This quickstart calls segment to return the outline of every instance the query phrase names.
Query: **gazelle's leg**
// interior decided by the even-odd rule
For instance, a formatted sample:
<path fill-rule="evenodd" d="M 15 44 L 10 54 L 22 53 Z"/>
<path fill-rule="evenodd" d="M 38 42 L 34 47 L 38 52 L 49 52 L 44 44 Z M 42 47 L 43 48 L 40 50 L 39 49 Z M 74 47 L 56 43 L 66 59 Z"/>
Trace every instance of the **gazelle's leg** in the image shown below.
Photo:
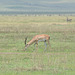
<path fill-rule="evenodd" d="M 38 44 L 39 43 L 35 42 L 34 47 L 36 50 L 38 48 Z M 35 45 L 36 45 L 36 46 L 35 47 Z"/>
<path fill-rule="evenodd" d="M 38 43 L 36 41 L 36 46 L 37 44 L 36 49 L 38 49 Z"/>
<path fill-rule="evenodd" d="M 44 41 L 45 47 L 45 51 L 47 47 L 46 41 Z"/>
<path fill-rule="evenodd" d="M 34 47 L 34 51 L 36 48 L 35 47 L 36 43 L 35 41 Z"/>
<path fill-rule="evenodd" d="M 49 41 L 48 39 L 48 44 L 51 49 L 51 46 Z"/>

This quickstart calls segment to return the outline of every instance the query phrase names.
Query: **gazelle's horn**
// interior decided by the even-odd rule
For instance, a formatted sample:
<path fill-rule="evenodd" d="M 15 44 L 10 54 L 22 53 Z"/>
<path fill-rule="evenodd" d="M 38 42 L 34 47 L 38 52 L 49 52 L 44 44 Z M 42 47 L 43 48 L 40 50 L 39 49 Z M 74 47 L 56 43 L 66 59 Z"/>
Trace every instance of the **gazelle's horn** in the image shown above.
<path fill-rule="evenodd" d="M 27 37 L 25 39 L 25 44 L 26 46 Z"/>

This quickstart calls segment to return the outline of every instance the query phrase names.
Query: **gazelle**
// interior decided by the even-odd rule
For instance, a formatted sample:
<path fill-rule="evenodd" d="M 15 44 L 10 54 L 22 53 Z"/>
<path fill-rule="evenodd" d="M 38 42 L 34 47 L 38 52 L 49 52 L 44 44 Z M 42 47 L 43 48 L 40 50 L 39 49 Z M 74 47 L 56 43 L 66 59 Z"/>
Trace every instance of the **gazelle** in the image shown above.
<path fill-rule="evenodd" d="M 71 22 L 72 20 L 73 19 L 69 19 L 67 16 L 67 22 Z"/>
<path fill-rule="evenodd" d="M 45 34 L 40 34 L 42 35 L 37 35 L 33 37 L 31 41 L 29 41 L 26 45 L 27 37 L 25 39 L 25 49 L 30 46 L 30 45 L 34 43 L 34 47 L 36 43 L 37 47 L 38 45 L 39 40 L 40 41 L 44 41 L 45 46 L 45 50 L 47 46 L 46 41 L 47 41 L 50 46 L 49 40 L 50 38 L 50 36 Z"/>

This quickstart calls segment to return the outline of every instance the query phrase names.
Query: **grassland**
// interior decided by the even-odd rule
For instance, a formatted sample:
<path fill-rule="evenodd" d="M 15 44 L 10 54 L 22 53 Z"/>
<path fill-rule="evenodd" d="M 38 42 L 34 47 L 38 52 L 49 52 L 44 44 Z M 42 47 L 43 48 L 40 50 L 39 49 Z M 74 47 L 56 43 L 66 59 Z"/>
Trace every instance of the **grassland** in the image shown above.
<path fill-rule="evenodd" d="M 69 16 L 69 18 L 72 18 L 72 22 L 66 22 L 66 16 L 33 16 L 24 16 L 21 15 L 17 16 L 0 16 L 0 74 L 3 75 L 75 75 L 75 56 L 75 17 L 73 16 Z M 39 43 L 38 51 L 34 49 L 34 45 L 31 45 L 26 51 L 22 51 L 24 50 L 24 41 L 26 36 L 28 36 L 28 38 L 27 42 L 31 40 L 33 36 L 37 35 L 38 34 L 46 34 L 50 35 L 51 39 L 50 38 L 51 49 L 48 45 L 46 51 L 44 51 L 44 43 L 42 42 Z"/>

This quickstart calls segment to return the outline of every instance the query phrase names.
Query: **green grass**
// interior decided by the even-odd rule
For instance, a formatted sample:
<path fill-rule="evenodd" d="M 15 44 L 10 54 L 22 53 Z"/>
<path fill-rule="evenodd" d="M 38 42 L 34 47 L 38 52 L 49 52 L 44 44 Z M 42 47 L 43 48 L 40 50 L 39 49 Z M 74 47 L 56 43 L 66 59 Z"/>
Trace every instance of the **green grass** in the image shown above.
<path fill-rule="evenodd" d="M 10 73 L 12 75 L 14 74 L 17 75 L 23 74 L 24 75 L 24 73 L 28 73 L 28 75 L 32 75 L 34 74 L 39 75 L 43 75 L 45 73 L 47 75 L 51 74 L 54 75 L 62 74 L 63 75 L 65 73 L 72 72 L 70 73 L 75 73 L 74 70 L 75 72 L 75 65 L 74 67 L 75 61 L 74 59 L 75 53 L 71 52 L 70 53 L 66 53 L 62 52 L 64 53 L 61 53 L 57 52 L 59 53 L 51 52 L 44 52 L 42 53 L 34 52 L 32 53 L 23 53 L 25 54 L 21 53 L 16 53 L 16 54 L 14 53 L 0 54 L 0 64 L 1 62 L 0 67 L 0 72 L 4 74 L 4 75 L 6 74 L 8 75 Z"/>
<path fill-rule="evenodd" d="M 73 19 L 72 22 L 66 22 L 66 17 L 64 16 L 31 16 L 23 16 L 19 15 L 21 16 L 0 16 L 0 74 L 3 75 L 75 75 L 75 56 L 75 18 L 72 16 L 70 16 L 68 17 Z M 44 44 L 43 42 L 39 42 L 38 49 L 37 51 L 34 47 L 34 44 L 32 45 L 25 51 L 24 50 L 25 45 L 24 44 L 25 37 L 29 36 L 27 42 L 31 40 L 33 36 L 37 35 L 38 34 L 46 34 L 50 35 L 51 40 L 50 38 L 51 49 L 48 45 L 46 51 L 44 51 Z"/>

